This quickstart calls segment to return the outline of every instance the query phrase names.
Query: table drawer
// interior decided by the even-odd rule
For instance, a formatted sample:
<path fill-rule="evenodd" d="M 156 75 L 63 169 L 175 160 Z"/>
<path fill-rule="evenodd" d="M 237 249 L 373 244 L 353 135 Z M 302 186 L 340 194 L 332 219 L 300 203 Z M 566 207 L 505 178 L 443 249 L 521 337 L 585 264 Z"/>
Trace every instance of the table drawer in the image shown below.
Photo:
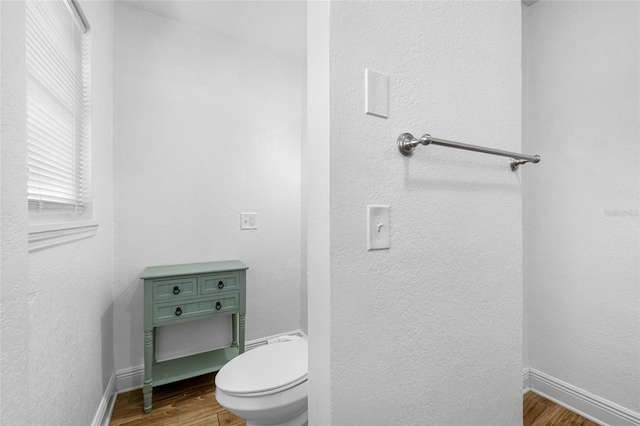
<path fill-rule="evenodd" d="M 185 277 L 183 278 L 177 278 L 162 280 L 157 280 L 153 281 L 153 301 L 157 302 L 175 300 L 186 298 L 198 295 L 198 277 Z"/>
<path fill-rule="evenodd" d="M 204 295 L 217 293 L 225 291 L 234 290 L 238 290 L 238 278 L 236 274 L 216 274 L 199 277 L 200 292 Z"/>
<path fill-rule="evenodd" d="M 231 313 L 237 311 L 239 294 L 237 291 L 232 293 L 221 294 L 214 298 L 210 298 L 195 300 L 189 300 L 181 303 L 177 302 L 166 304 L 156 304 L 153 308 L 153 320 L 156 325 L 161 323 L 176 322 L 203 316 L 207 316 L 217 314 Z"/>

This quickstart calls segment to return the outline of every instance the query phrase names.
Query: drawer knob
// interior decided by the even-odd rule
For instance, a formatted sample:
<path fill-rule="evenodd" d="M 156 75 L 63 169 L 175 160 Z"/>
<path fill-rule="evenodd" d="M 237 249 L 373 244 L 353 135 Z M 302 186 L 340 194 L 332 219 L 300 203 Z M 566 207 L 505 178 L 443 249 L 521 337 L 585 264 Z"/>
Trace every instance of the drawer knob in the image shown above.
<path fill-rule="evenodd" d="M 218 284 L 218 288 L 220 289 L 224 288 L 224 283 L 223 281 L 219 281 Z"/>
<path fill-rule="evenodd" d="M 215 310 L 220 310 L 222 306 L 220 302 L 217 302 L 215 308 L 217 309 Z"/>
<path fill-rule="evenodd" d="M 180 292 L 180 288 L 178 286 L 174 286 L 173 290 L 173 294 L 176 295 L 178 295 Z"/>
<path fill-rule="evenodd" d="M 175 315 L 178 316 L 179 316 L 182 314 L 182 310 L 181 307 L 177 307 L 175 311 Z"/>

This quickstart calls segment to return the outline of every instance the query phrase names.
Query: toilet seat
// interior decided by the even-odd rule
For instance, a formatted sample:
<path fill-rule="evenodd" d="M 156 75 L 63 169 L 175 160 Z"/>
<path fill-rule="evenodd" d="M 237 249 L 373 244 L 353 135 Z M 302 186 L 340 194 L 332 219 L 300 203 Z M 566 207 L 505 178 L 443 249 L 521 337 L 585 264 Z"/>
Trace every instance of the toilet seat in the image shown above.
<path fill-rule="evenodd" d="M 299 339 L 291 341 L 262 346 L 247 352 L 228 362 L 218 373 L 215 380 L 217 388 L 229 395 L 242 396 L 258 396 L 271 394 L 284 391 L 300 384 L 307 380 L 308 370 L 307 339 Z"/>

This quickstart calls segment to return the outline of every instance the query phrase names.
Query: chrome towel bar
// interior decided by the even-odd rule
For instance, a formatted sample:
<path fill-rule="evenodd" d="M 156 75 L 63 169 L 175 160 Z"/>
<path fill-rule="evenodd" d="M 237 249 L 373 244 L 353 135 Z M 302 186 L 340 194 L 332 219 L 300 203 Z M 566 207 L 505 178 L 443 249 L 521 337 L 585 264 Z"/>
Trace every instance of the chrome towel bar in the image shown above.
<path fill-rule="evenodd" d="M 436 138 L 426 134 L 419 139 L 414 138 L 410 133 L 402 133 L 397 140 L 397 145 L 401 154 L 405 156 L 411 156 L 418 145 L 438 145 L 453 148 L 495 155 L 507 157 L 511 158 L 510 166 L 513 171 L 517 170 L 519 166 L 528 162 L 537 163 L 541 160 L 539 155 L 529 155 L 494 149 Z"/>

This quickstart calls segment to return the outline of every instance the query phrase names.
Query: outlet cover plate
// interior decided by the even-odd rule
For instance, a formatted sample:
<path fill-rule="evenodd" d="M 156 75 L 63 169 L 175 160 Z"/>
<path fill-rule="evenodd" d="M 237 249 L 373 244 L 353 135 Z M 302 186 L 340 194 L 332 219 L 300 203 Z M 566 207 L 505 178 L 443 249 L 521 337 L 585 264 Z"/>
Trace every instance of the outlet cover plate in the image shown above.
<path fill-rule="evenodd" d="M 256 212 L 248 212 L 246 213 L 241 213 L 241 230 L 256 230 L 257 228 L 258 213 Z"/>
<path fill-rule="evenodd" d="M 388 118 L 389 100 L 389 77 L 385 75 L 369 69 L 365 69 L 365 113 L 368 114 L 384 118 Z"/>
<path fill-rule="evenodd" d="M 388 205 L 367 205 L 367 250 L 390 249 L 390 229 L 389 225 L 390 221 L 390 210 Z"/>

